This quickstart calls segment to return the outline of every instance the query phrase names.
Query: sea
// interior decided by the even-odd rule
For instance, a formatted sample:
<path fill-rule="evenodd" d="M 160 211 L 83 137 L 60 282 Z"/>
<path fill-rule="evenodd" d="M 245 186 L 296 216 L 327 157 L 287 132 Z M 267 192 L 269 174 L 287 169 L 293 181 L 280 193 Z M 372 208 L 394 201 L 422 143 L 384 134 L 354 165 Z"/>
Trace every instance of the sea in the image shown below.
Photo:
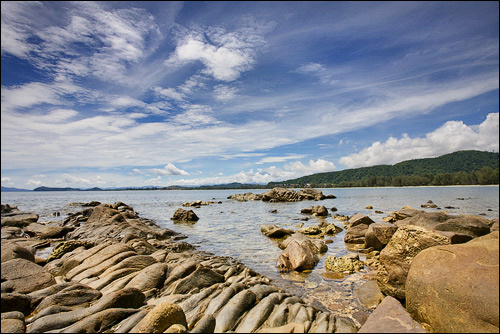
<path fill-rule="evenodd" d="M 312 271 L 305 273 L 280 274 L 276 267 L 276 261 L 281 251 L 277 242 L 264 236 L 260 231 L 262 225 L 271 224 L 290 229 L 318 225 L 322 220 L 343 227 L 343 223 L 333 218 L 334 213 L 350 216 L 359 213 L 367 214 L 376 222 L 381 222 L 390 212 L 400 210 L 404 205 L 430 212 L 446 211 L 450 214 L 465 214 L 478 215 L 490 219 L 499 218 L 499 186 L 448 186 L 443 187 L 391 187 L 369 188 L 330 188 L 320 189 L 326 195 L 334 194 L 337 198 L 318 201 L 307 201 L 284 203 L 272 203 L 260 201 L 240 202 L 228 199 L 229 195 L 248 192 L 263 193 L 265 189 L 247 190 L 145 190 L 121 191 L 1 192 L 1 203 L 17 206 L 20 210 L 40 214 L 40 222 L 51 222 L 63 220 L 69 214 L 83 209 L 79 204 L 94 201 L 111 204 L 120 201 L 132 207 L 142 217 L 153 220 L 159 226 L 179 232 L 187 236 L 185 240 L 201 251 L 234 258 L 260 274 L 267 276 L 277 285 L 319 307 L 344 314 L 363 316 L 369 313 L 357 301 L 354 289 L 364 281 L 363 275 L 371 270 L 367 267 L 361 273 L 350 275 L 334 280 L 327 279 L 321 274 L 325 272 L 324 262 L 327 256 L 342 256 L 351 252 L 344 243 L 344 231 L 325 239 L 331 239 L 327 253 L 320 256 L 320 261 Z M 195 223 L 175 223 L 170 219 L 178 208 L 184 203 L 197 200 L 211 201 L 216 203 L 192 209 L 200 219 Z M 326 218 L 311 217 L 301 214 L 301 210 L 312 205 L 324 205 L 332 215 Z M 422 209 L 420 205 L 425 204 L 430 200 L 437 205 L 436 209 Z M 359 254 L 363 261 L 365 255 Z M 307 221 L 301 219 L 309 217 Z"/>

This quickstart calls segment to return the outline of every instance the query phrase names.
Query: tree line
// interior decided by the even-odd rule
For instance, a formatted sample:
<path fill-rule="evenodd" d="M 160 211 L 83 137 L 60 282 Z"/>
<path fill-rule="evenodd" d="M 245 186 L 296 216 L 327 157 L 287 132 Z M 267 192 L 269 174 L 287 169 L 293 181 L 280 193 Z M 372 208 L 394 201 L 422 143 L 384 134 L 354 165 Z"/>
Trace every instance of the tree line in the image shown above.
<path fill-rule="evenodd" d="M 494 169 L 486 166 L 478 170 L 469 173 L 462 171 L 451 173 L 440 173 L 434 174 L 428 173 L 408 175 L 386 176 L 368 176 L 358 180 L 346 181 L 342 181 L 338 183 L 309 183 L 311 187 L 321 188 L 340 187 L 378 187 L 391 186 L 395 187 L 408 186 L 436 186 L 459 185 L 495 185 L 499 184 L 499 168 Z M 282 184 L 288 186 L 304 186 L 304 184 Z"/>

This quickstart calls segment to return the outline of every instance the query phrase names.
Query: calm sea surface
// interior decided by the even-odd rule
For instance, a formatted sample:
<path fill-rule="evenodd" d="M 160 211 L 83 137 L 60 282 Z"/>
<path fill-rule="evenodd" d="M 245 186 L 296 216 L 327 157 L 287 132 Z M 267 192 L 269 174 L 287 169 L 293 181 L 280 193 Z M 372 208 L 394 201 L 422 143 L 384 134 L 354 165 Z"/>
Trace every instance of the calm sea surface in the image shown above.
<path fill-rule="evenodd" d="M 230 256 L 237 259 L 249 267 L 273 280 L 275 284 L 282 286 L 309 301 L 314 303 L 314 298 L 327 290 L 335 292 L 335 296 L 324 295 L 316 300 L 333 309 L 345 312 L 341 307 L 351 307 L 341 301 L 352 299 L 352 289 L 360 279 L 360 275 L 351 275 L 339 281 L 325 281 L 320 274 L 325 272 L 324 263 L 326 256 L 331 255 L 339 256 L 349 253 L 343 241 L 344 231 L 330 238 L 333 242 L 328 245 L 329 249 L 312 272 L 300 278 L 304 282 L 292 282 L 281 277 L 275 266 L 277 258 L 281 252 L 276 243 L 261 234 L 260 229 L 263 224 L 275 224 L 286 228 L 297 229 L 302 222 L 304 227 L 316 225 L 322 220 L 318 218 L 312 218 L 305 222 L 295 219 L 306 217 L 300 213 L 301 209 L 314 205 L 323 205 L 329 209 L 336 206 L 338 214 L 351 215 L 359 212 L 370 215 L 375 222 L 382 222 L 382 218 L 406 205 L 420 209 L 420 205 L 431 200 L 441 208 L 451 206 L 457 209 L 446 209 L 451 214 L 482 214 L 490 219 L 499 217 L 499 186 L 466 186 L 462 187 L 349 188 L 321 189 L 324 194 L 333 194 L 338 198 L 319 201 L 308 201 L 289 203 L 271 203 L 259 201 L 238 202 L 226 199 L 231 194 L 248 192 L 262 193 L 266 190 L 212 190 L 162 191 L 112 191 L 88 192 L 1 192 L 1 204 L 17 205 L 20 210 L 38 213 L 41 221 L 63 220 L 68 213 L 79 211 L 82 207 L 68 204 L 75 202 L 99 201 L 105 203 L 123 202 L 129 205 L 143 217 L 151 219 L 159 225 L 184 234 L 189 237 L 185 241 L 197 246 L 199 250 L 207 251 L 219 256 Z M 175 211 L 184 203 L 197 200 L 223 202 L 193 209 L 200 219 L 197 223 L 173 223 L 170 219 Z M 343 228 L 342 222 L 329 217 L 325 220 Z M 52 213 L 59 210 L 61 217 L 54 217 Z M 372 211 L 364 208 L 369 205 L 373 206 Z M 436 209 L 424 209 L 428 211 L 439 211 Z M 378 215 L 375 210 L 383 211 Z M 270 213 L 274 209 L 278 213 Z"/>

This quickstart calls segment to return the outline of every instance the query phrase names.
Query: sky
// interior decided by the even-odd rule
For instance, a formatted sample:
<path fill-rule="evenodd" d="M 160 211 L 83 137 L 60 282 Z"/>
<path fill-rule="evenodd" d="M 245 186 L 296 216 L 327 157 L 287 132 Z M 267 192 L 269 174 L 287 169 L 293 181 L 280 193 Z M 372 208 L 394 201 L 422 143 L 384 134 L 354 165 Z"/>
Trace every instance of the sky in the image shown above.
<path fill-rule="evenodd" d="M 234 182 L 263 184 L 318 173 L 438 156 L 460 150 L 499 151 L 499 2 L 243 2 L 101 1 L 97 2 L 33 1 L 25 2 L 1 1 L 1 185 L 29 189 L 41 186 L 91 188 L 218 184 Z"/>

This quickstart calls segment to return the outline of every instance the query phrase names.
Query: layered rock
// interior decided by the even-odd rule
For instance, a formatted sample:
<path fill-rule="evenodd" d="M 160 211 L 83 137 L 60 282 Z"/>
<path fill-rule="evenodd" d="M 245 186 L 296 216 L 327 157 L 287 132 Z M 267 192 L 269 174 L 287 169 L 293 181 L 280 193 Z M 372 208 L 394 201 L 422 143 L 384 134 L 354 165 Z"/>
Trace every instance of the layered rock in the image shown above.
<path fill-rule="evenodd" d="M 411 225 L 407 225 L 401 227 L 396 231 L 387 245 L 381 252 L 379 258 L 380 264 L 377 275 L 377 280 L 380 288 L 383 293 L 400 299 L 405 299 L 405 288 L 408 271 L 413 260 L 418 253 L 425 249 L 433 246 L 450 244 L 449 238 L 433 231 L 422 227 Z"/>
<path fill-rule="evenodd" d="M 291 295 L 271 284 L 269 279 L 258 274 L 233 259 L 195 251 L 185 243 L 174 240 L 177 236 L 170 233 L 164 234 L 159 227 L 137 217 L 131 208 L 120 202 L 119 205 L 100 204 L 73 215 L 66 221 L 66 225 L 76 228 L 70 234 L 83 238 L 78 240 L 68 240 L 55 249 L 55 254 L 44 268 L 23 258 L 21 251 L 12 250 L 11 259 L 4 261 L 1 266 L 20 260 L 43 269 L 43 275 L 40 271 L 37 278 L 50 277 L 50 285 L 42 285 L 22 291 L 11 285 L 5 288 L 12 292 L 2 294 L 2 316 L 8 312 L 18 316 L 11 318 L 2 318 L 2 330 L 36 332 L 215 332 L 280 332 L 283 328 L 305 332 L 333 332 L 338 328 L 355 328 L 353 322 L 307 304 L 299 298 Z M 309 241 L 310 251 L 324 251 L 326 247 L 321 240 L 311 240 L 302 234 L 285 240 L 287 248 L 302 238 Z M 6 275 L 2 266 L 2 288 L 14 279 L 14 271 L 9 267 Z M 100 224 L 104 225 L 99 236 L 89 231 L 91 227 L 98 229 Z M 31 285 L 39 285 L 33 278 Z M 20 268 L 19 262 L 14 266 Z"/>
<path fill-rule="evenodd" d="M 360 213 L 358 213 L 350 217 L 347 227 L 344 238 L 344 243 L 361 244 L 365 244 L 365 236 L 369 226 L 375 222 L 367 216 Z"/>
<path fill-rule="evenodd" d="M 294 202 L 306 200 L 321 200 L 331 198 L 337 198 L 333 195 L 324 195 L 320 190 L 309 188 L 304 189 L 297 192 L 296 191 L 281 187 L 276 187 L 266 192 L 261 194 L 254 194 L 249 192 L 242 194 L 237 194 L 228 196 L 228 199 L 234 199 L 238 201 L 259 200 L 270 202 Z"/>
<path fill-rule="evenodd" d="M 406 302 L 407 308 L 414 318 L 427 326 L 430 331 L 435 332 L 499 332 L 499 232 L 497 231 L 462 244 L 456 245 L 435 246 L 424 250 L 415 257 L 410 267 L 406 284 Z"/>

